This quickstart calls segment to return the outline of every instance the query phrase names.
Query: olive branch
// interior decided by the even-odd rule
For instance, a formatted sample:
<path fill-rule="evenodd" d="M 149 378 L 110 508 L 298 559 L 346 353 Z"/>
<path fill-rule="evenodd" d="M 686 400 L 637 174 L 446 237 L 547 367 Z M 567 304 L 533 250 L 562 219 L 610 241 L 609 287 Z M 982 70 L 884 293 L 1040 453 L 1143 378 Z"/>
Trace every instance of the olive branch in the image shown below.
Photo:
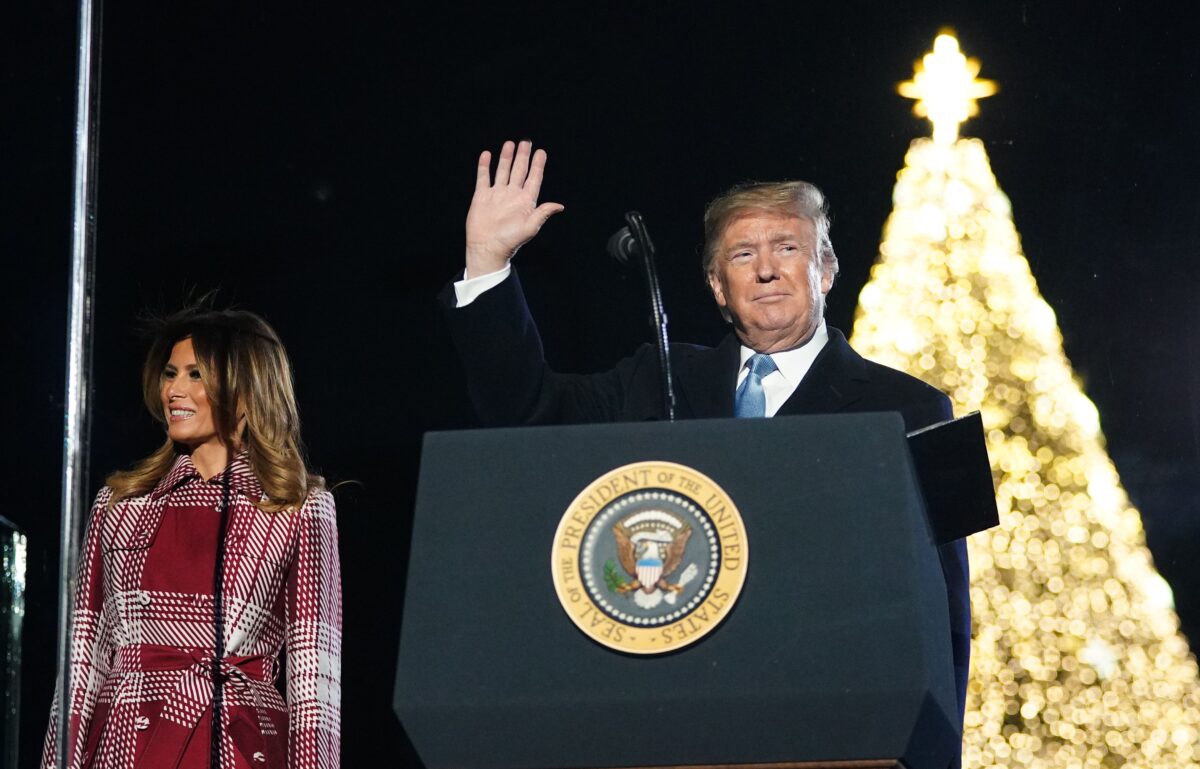
<path fill-rule="evenodd" d="M 604 579 L 606 586 L 610 592 L 618 593 L 620 588 L 626 584 L 627 580 L 621 572 L 617 568 L 613 560 L 609 558 L 604 565 Z"/>

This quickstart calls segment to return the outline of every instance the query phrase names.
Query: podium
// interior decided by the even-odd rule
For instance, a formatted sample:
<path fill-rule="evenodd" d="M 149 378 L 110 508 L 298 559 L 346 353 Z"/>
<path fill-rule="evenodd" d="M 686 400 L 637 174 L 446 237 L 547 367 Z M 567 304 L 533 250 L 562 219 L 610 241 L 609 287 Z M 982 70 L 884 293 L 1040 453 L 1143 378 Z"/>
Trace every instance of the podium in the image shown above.
<path fill-rule="evenodd" d="M 754 420 L 726 420 L 482 430 L 427 434 L 423 449 L 393 706 L 428 769 L 571 769 L 589 767 L 893 767 L 943 769 L 959 747 L 945 584 L 899 414 L 875 413 Z M 696 643 L 659 655 L 632 654 L 608 648 L 585 635 L 560 604 L 550 569 L 556 530 L 581 491 L 613 469 L 636 462 L 671 462 L 693 469 L 719 484 L 740 511 L 746 538 L 746 573 L 740 594 L 716 627 Z"/>

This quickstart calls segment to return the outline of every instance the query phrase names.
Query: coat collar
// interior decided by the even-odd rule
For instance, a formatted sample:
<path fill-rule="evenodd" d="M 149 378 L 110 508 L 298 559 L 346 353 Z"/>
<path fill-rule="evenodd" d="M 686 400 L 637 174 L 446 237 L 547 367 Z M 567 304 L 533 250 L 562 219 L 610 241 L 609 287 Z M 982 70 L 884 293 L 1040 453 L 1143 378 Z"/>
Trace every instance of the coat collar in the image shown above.
<path fill-rule="evenodd" d="M 828 341 L 794 392 L 777 412 L 777 416 L 827 413 L 843 410 L 862 397 L 863 386 L 870 381 L 866 363 L 848 344 L 843 334 L 837 328 L 827 327 Z M 740 343 L 736 335 L 729 333 L 716 348 L 695 350 L 687 361 L 679 361 L 690 371 L 680 380 L 693 418 L 727 418 L 733 416 L 734 394 L 738 371 Z"/>
<path fill-rule="evenodd" d="M 250 463 L 247 452 L 237 453 L 226 470 L 210 479 L 207 483 L 220 486 L 227 472 L 231 489 L 238 491 L 254 501 L 259 501 L 263 496 L 263 488 L 256 476 Z M 171 470 L 160 480 L 151 493 L 151 499 L 156 500 L 170 493 L 190 480 L 200 480 L 201 476 L 192 462 L 190 455 L 179 454 Z"/>

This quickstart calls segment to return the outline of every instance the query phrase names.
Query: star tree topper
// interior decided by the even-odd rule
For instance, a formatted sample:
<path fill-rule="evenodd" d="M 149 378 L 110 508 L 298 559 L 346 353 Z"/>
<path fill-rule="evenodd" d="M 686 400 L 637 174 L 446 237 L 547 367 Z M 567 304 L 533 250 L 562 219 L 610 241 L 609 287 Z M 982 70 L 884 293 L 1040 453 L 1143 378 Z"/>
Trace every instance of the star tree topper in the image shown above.
<path fill-rule="evenodd" d="M 977 100 L 997 93 L 995 81 L 975 79 L 980 70 L 979 60 L 965 57 L 954 35 L 944 31 L 936 37 L 932 51 L 915 64 L 913 80 L 899 83 L 898 90 L 902 96 L 918 100 L 914 107 L 914 115 L 928 118 L 933 124 L 933 140 L 940 145 L 951 145 L 958 139 L 959 124 L 978 113 Z"/>

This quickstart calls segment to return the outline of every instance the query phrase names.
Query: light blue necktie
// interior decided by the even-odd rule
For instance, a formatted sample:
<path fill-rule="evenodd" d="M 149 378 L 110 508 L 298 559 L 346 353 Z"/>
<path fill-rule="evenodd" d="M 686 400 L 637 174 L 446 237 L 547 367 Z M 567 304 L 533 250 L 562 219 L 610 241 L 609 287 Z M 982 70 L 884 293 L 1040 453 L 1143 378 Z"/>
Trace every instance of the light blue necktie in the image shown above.
<path fill-rule="evenodd" d="M 778 370 L 776 364 L 768 354 L 756 353 L 748 359 L 749 372 L 738 388 L 735 395 L 735 414 L 736 418 L 766 417 L 766 401 L 762 383 L 764 377 Z"/>

